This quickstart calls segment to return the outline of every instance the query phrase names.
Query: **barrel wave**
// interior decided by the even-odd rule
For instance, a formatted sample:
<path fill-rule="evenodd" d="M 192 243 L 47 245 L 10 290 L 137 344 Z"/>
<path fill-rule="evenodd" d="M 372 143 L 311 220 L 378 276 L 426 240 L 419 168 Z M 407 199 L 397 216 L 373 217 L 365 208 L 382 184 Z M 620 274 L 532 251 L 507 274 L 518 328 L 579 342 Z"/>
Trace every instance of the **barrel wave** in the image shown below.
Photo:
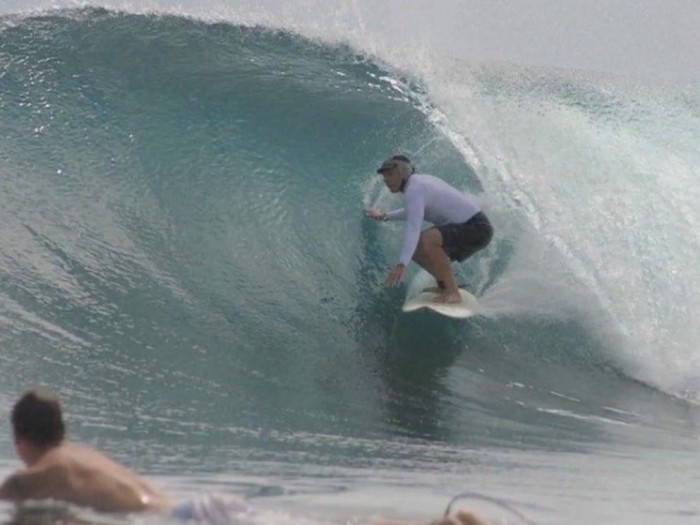
<path fill-rule="evenodd" d="M 365 466 L 373 461 L 401 470 L 407 457 L 419 457 L 417 470 L 438 471 L 457 458 L 472 463 L 472 448 L 501 446 L 575 453 L 608 432 L 591 423 L 673 425 L 697 398 L 700 376 L 695 327 L 688 325 L 697 304 L 697 238 L 690 234 L 700 221 L 692 201 L 699 192 L 691 143 L 700 118 L 692 91 L 638 92 L 608 78 L 456 63 L 413 74 L 345 42 L 332 44 L 281 29 L 89 8 L 0 18 L 0 283 L 3 404 L 32 383 L 50 384 L 81 411 L 73 426 L 82 437 L 107 440 L 126 457 L 153 468 L 149 455 L 170 458 L 155 469 L 167 472 L 261 471 L 271 464 Z M 480 295 L 486 314 L 463 323 L 426 313 L 401 314 L 406 288 L 421 281 L 414 271 L 404 287 L 386 289 L 382 282 L 399 253 L 401 225 L 365 220 L 362 207 L 399 205 L 373 172 L 378 162 L 396 151 L 409 154 L 419 167 L 479 196 L 497 231 L 491 246 L 457 269 L 459 279 Z M 664 141 L 646 134 L 654 120 L 668 126 Z M 663 408 L 649 417 L 647 407 Z"/>

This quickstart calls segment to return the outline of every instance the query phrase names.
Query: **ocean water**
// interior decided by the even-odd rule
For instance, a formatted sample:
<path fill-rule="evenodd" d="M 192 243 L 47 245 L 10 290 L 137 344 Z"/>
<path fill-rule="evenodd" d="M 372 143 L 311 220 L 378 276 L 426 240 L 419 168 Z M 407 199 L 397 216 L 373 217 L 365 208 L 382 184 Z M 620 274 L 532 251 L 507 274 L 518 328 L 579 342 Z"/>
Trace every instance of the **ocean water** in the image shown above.
<path fill-rule="evenodd" d="M 503 501 L 540 525 L 698 523 L 700 392 L 700 236 L 700 70 L 700 10 L 695 2 L 406 2 L 50 2 L 6 0 L 0 4 L 0 404 L 5 415 L 23 389 L 45 385 L 62 396 L 71 436 L 104 449 L 179 498 L 213 491 L 244 494 L 257 511 L 244 519 L 256 523 L 356 523 L 382 515 L 427 520 L 439 516 L 452 496 L 464 492 L 482 494 L 464 501 L 498 523 L 524 523 L 487 498 Z M 364 220 L 363 206 L 388 208 L 401 202 L 383 188 L 373 170 L 388 153 L 407 152 L 419 167 L 479 196 L 497 231 L 491 245 L 455 271 L 479 295 L 484 314 L 463 322 L 424 313 L 400 314 L 402 299 L 425 278 L 413 268 L 405 285 L 389 290 L 381 285 L 401 246 L 401 225 Z M 0 475 L 19 468 L 5 416 L 0 435 Z"/>

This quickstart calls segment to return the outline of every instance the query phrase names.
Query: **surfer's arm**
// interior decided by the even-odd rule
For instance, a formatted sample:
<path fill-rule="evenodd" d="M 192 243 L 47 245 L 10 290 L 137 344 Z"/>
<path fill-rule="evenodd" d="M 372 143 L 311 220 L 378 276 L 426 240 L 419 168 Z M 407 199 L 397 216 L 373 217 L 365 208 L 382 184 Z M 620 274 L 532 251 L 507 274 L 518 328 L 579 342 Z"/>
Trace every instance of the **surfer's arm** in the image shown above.
<path fill-rule="evenodd" d="M 401 220 L 405 217 L 405 213 L 403 207 L 402 209 L 385 212 L 373 209 L 365 209 L 365 215 L 370 218 L 379 221 L 397 220 Z"/>
<path fill-rule="evenodd" d="M 407 266 L 413 257 L 417 246 L 424 217 L 424 203 L 420 194 L 416 192 L 406 196 L 405 217 L 406 222 L 405 227 L 403 245 L 400 256 L 400 264 Z"/>
<path fill-rule="evenodd" d="M 385 218 L 385 220 L 405 220 L 406 218 L 406 212 L 405 208 L 402 208 L 394 210 L 388 212 L 384 214 Z"/>

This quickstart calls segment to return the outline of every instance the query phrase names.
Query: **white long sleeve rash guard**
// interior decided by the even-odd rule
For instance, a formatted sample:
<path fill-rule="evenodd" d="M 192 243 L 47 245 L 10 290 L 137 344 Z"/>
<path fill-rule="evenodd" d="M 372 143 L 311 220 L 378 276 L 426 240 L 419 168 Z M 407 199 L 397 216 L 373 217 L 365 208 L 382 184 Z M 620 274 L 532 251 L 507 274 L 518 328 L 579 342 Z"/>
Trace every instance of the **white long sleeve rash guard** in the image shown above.
<path fill-rule="evenodd" d="M 466 222 L 482 210 L 473 197 L 456 189 L 441 179 L 432 175 L 415 173 L 409 177 L 404 188 L 404 207 L 388 212 L 386 216 L 388 220 L 405 220 L 404 241 L 400 256 L 400 262 L 407 266 L 412 258 L 417 246 L 423 221 L 429 222 L 436 226 L 448 224 L 460 224 Z"/>

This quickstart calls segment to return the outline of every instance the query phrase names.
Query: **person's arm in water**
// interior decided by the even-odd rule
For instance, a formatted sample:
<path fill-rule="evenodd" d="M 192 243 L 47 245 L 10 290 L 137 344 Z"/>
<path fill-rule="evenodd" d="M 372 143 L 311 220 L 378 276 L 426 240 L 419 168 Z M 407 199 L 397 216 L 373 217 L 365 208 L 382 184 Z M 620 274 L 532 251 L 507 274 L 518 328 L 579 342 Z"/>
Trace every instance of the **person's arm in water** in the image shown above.
<path fill-rule="evenodd" d="M 447 516 L 433 521 L 428 525 L 489 525 L 485 521 L 476 516 L 475 514 L 468 510 L 460 510 L 452 516 Z M 416 522 L 409 522 L 403 521 L 389 520 L 376 522 L 372 525 L 426 525 Z"/>
<path fill-rule="evenodd" d="M 8 476 L 4 481 L 0 487 L 0 500 L 21 501 L 28 499 L 41 499 L 48 498 L 51 490 L 51 487 L 63 482 L 62 478 L 57 475 L 57 469 L 40 469 L 28 468 L 16 472 Z"/>
<path fill-rule="evenodd" d="M 421 194 L 416 193 L 412 193 L 406 196 L 406 206 L 402 208 L 385 213 L 374 209 L 369 209 L 365 210 L 366 216 L 372 219 L 381 221 L 392 220 L 406 220 L 404 235 L 404 241 L 400 257 L 400 261 L 391 271 L 386 280 L 386 285 L 392 285 L 397 284 L 402 280 L 408 265 L 416 249 L 420 235 L 420 229 L 423 222 L 424 214 L 424 205 Z"/>
<path fill-rule="evenodd" d="M 405 218 L 406 213 L 404 208 L 388 212 L 384 212 L 374 209 L 365 209 L 365 215 L 369 218 L 379 221 L 398 220 Z M 394 267 L 390 273 L 386 281 L 387 284 L 393 284 L 398 282 L 402 279 L 405 272 L 406 265 L 400 263 Z"/>
<path fill-rule="evenodd" d="M 374 209 L 366 209 L 365 212 L 366 216 L 369 218 L 380 221 L 397 220 L 405 220 L 406 214 L 404 207 L 399 209 L 393 210 L 388 212 L 384 212 Z"/>
<path fill-rule="evenodd" d="M 7 477 L 0 487 L 0 499 L 5 500 L 15 501 L 20 499 L 19 486 L 20 482 L 19 478 L 17 474 L 13 474 Z"/>
<path fill-rule="evenodd" d="M 391 271 L 386 281 L 386 285 L 393 285 L 397 284 L 403 279 L 406 269 L 414 254 L 417 247 L 420 235 L 420 230 L 424 217 L 424 203 L 421 195 L 417 192 L 406 195 L 405 218 L 404 241 L 400 256 L 400 261 Z"/>

